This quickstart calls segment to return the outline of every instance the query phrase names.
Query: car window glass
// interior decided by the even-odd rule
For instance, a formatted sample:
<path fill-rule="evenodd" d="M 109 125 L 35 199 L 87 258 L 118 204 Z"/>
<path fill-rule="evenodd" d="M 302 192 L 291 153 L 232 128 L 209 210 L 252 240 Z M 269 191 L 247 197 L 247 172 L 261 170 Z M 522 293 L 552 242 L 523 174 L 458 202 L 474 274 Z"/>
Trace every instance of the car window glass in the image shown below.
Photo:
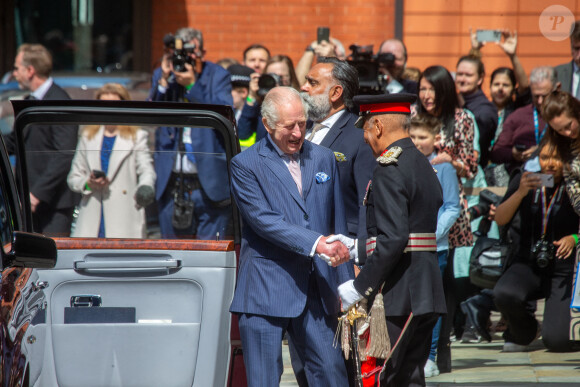
<path fill-rule="evenodd" d="M 97 124 L 76 126 L 58 125 L 32 125 L 25 129 L 27 171 L 35 231 L 54 237 L 85 237 L 171 239 L 233 239 L 232 210 L 227 162 L 222 135 L 211 127 L 185 127 L 109 126 Z M 58 149 L 46 151 L 46 141 L 60 144 Z"/>

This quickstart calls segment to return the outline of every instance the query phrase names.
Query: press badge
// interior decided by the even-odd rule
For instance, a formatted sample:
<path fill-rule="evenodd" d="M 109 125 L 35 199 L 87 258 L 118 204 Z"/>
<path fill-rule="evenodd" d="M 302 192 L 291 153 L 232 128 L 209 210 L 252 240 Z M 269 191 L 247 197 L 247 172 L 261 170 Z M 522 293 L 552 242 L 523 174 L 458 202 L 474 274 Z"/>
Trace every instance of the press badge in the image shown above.
<path fill-rule="evenodd" d="M 184 144 L 192 144 L 191 135 L 191 127 L 184 127 L 183 130 L 183 135 L 182 139 Z"/>

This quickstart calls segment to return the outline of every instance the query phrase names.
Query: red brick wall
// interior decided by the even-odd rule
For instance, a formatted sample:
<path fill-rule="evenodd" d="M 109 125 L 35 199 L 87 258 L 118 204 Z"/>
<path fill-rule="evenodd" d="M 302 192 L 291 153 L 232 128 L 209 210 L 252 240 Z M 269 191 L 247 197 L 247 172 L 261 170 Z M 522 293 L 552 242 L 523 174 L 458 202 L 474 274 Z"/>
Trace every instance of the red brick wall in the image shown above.
<path fill-rule="evenodd" d="M 169 32 L 175 32 L 178 28 L 188 26 L 203 30 L 208 60 L 215 61 L 221 58 L 231 57 L 241 61 L 244 49 L 251 44 L 260 43 L 269 48 L 272 54 L 285 54 L 290 56 L 295 64 L 300 58 L 305 47 L 316 38 L 316 27 L 322 25 L 330 27 L 331 35 L 341 41 L 349 54 L 348 46 L 353 43 L 362 44 L 374 44 L 376 52 L 381 41 L 394 35 L 394 0 L 265 0 L 261 1 L 247 0 L 154 0 L 153 4 L 152 49 L 152 58 L 158 59 L 162 53 L 162 37 Z"/>
<path fill-rule="evenodd" d="M 580 15 L 580 1 L 576 0 L 484 0 L 405 0 L 404 38 L 409 54 L 408 66 L 416 66 L 422 70 L 431 65 L 438 64 L 443 65 L 451 71 L 455 70 L 457 61 L 462 55 L 466 55 L 470 49 L 469 28 L 496 29 L 506 28 L 518 31 L 518 55 L 527 73 L 533 68 L 542 65 L 556 65 L 571 60 L 569 39 L 557 42 L 546 39 L 539 30 L 539 18 L 542 10 L 551 5 L 563 5 L 576 15 L 577 20 Z M 488 75 L 484 82 L 485 89 L 489 84 L 489 76 L 494 69 L 501 66 L 511 66 L 509 59 L 499 47 L 492 43 L 482 48 L 482 56 Z"/>

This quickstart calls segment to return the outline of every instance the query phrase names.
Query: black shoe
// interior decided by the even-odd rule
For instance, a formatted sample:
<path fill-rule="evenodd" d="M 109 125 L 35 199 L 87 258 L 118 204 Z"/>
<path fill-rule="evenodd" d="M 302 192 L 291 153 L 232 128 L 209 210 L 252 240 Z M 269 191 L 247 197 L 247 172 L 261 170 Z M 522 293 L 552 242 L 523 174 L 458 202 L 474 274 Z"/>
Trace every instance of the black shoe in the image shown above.
<path fill-rule="evenodd" d="M 461 309 L 465 314 L 467 318 L 467 324 L 474 327 L 477 332 L 481 337 L 489 342 L 493 341 L 492 340 L 491 336 L 486 327 L 489 316 L 489 312 L 482 310 L 482 308 L 470 299 L 468 299 L 460 304 Z"/>

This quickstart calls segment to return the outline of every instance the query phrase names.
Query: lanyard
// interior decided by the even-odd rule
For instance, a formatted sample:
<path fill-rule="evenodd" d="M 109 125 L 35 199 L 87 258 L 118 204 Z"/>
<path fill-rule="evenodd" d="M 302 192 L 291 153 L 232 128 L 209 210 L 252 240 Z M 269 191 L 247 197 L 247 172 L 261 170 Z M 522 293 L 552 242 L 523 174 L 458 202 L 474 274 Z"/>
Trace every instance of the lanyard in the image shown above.
<path fill-rule="evenodd" d="M 503 128 L 503 124 L 504 118 L 505 108 L 498 111 L 498 121 L 495 135 L 491 142 L 491 143 L 489 148 L 490 152 L 499 137 Z"/>
<path fill-rule="evenodd" d="M 544 136 L 546 129 L 548 125 L 546 123 L 545 125 L 540 136 L 539 131 L 539 124 L 538 115 L 537 111 L 535 107 L 533 107 L 534 124 L 536 145 L 538 145 L 543 136 Z"/>
<path fill-rule="evenodd" d="M 554 192 L 554 193 L 548 205 L 546 198 L 546 187 L 542 186 L 541 190 L 542 194 L 542 237 L 546 236 L 548 222 L 550 213 L 556 200 L 559 200 L 560 193 L 561 189 L 560 185 Z"/>

